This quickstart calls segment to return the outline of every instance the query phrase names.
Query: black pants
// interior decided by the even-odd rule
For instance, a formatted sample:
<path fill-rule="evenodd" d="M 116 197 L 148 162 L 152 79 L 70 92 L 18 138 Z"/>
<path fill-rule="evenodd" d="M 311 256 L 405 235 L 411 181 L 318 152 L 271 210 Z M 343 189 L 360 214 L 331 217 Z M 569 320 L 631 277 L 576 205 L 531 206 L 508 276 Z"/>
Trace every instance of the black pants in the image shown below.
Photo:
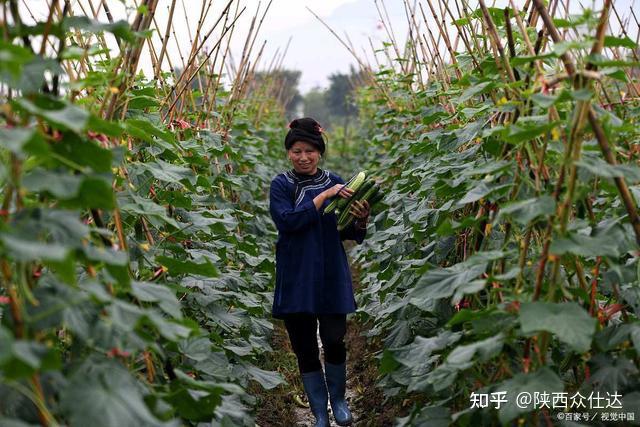
<path fill-rule="evenodd" d="M 317 339 L 317 330 L 319 321 L 320 335 L 324 352 L 325 362 L 333 364 L 343 364 L 346 360 L 346 350 L 344 339 L 346 332 L 346 314 L 333 314 L 317 315 L 306 313 L 295 313 L 286 315 L 284 322 L 295 354 L 297 358 L 299 368 L 301 373 L 317 371 L 321 369 L 321 364 L 319 358 L 319 351 Z"/>

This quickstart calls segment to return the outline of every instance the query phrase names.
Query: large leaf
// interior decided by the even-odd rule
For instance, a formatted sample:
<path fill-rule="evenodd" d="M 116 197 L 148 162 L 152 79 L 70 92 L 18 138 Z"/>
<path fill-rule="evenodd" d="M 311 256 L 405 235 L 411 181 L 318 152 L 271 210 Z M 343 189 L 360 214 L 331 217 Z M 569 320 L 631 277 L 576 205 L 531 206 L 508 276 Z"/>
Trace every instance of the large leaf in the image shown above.
<path fill-rule="evenodd" d="M 284 377 L 278 372 L 264 370 L 257 367 L 253 365 L 245 365 L 245 368 L 250 377 L 251 378 L 261 384 L 263 388 L 269 390 L 274 388 L 281 384 L 286 383 Z"/>
<path fill-rule="evenodd" d="M 29 154 L 44 155 L 48 153 L 49 149 L 39 133 L 33 128 L 0 128 L 0 144 L 10 150 L 17 155 L 22 158 Z"/>
<path fill-rule="evenodd" d="M 34 59 L 34 53 L 22 46 L 6 42 L 4 39 L 0 41 L 0 81 L 5 83 L 14 88 L 20 88 L 20 79 L 25 65 Z"/>
<path fill-rule="evenodd" d="M 58 261 L 63 261 L 69 256 L 70 247 L 57 243 L 50 243 L 26 239 L 19 236 L 2 233 L 0 239 L 1 240 L 13 259 L 23 261 L 41 260 Z"/>
<path fill-rule="evenodd" d="M 501 404 L 499 411 L 499 418 L 502 423 L 508 423 L 520 415 L 526 413 L 531 412 L 535 409 L 533 404 L 527 405 L 522 403 L 518 404 L 517 398 L 522 393 L 529 395 L 533 399 L 534 393 L 539 393 L 540 397 L 545 392 L 547 397 L 553 394 L 562 392 L 564 388 L 562 380 L 548 367 L 544 367 L 535 372 L 527 374 L 520 373 L 514 376 L 513 378 L 498 384 L 493 388 L 495 392 L 506 392 L 505 397 L 508 402 Z"/>
<path fill-rule="evenodd" d="M 595 389 L 612 393 L 627 389 L 628 386 L 633 380 L 638 373 L 638 368 L 633 361 L 621 355 L 616 357 L 605 354 L 597 354 L 591 359 L 592 369 L 592 375 L 587 382 Z"/>
<path fill-rule="evenodd" d="M 184 181 L 194 184 L 196 177 L 194 173 L 191 169 L 185 167 L 172 164 L 159 159 L 152 162 L 142 163 L 138 166 L 150 172 L 155 178 L 165 182 L 178 183 Z"/>
<path fill-rule="evenodd" d="M 96 20 L 91 19 L 85 16 L 71 16 L 65 18 L 62 24 L 63 29 L 68 30 L 73 28 L 86 30 L 93 33 L 97 33 L 105 31 L 113 33 L 117 37 L 121 38 L 129 42 L 134 42 L 136 39 L 136 34 L 131 30 L 131 26 L 127 21 L 122 20 L 111 23 L 102 23 Z"/>
<path fill-rule="evenodd" d="M 67 129 L 79 133 L 83 131 L 89 119 L 89 113 L 85 110 L 75 105 L 42 96 L 38 96 L 33 102 L 24 98 L 20 98 L 16 103 L 25 110 L 62 129 Z"/>
<path fill-rule="evenodd" d="M 522 331 L 527 336 L 542 331 L 546 331 L 556 335 L 559 340 L 567 344 L 577 352 L 581 353 L 589 350 L 596 326 L 597 321 L 575 302 L 556 303 L 538 302 L 529 302 L 521 304 L 519 318 Z"/>
<path fill-rule="evenodd" d="M 629 235 L 620 227 L 614 226 L 603 230 L 599 230 L 597 235 L 592 236 L 576 233 L 569 233 L 568 237 L 554 240 L 550 247 L 551 254 L 562 255 L 568 253 L 584 256 L 610 256 L 617 257 L 629 250 L 633 250 L 633 243 L 630 242 Z"/>
<path fill-rule="evenodd" d="M 508 141 L 515 144 L 533 139 L 542 135 L 550 131 L 556 126 L 556 122 L 549 122 L 548 117 L 546 116 L 531 116 L 529 117 L 520 119 L 517 124 L 513 124 L 508 127 L 508 131 L 504 138 Z"/>
<path fill-rule="evenodd" d="M 73 374 L 68 385 L 62 394 L 61 407 L 68 417 L 71 426 L 84 426 L 89 425 L 97 427 L 148 426 L 167 425 L 154 417 L 143 399 L 148 392 L 121 364 L 114 361 L 102 360 L 91 358 L 84 362 Z"/>
<path fill-rule="evenodd" d="M 172 133 L 162 130 L 148 120 L 136 119 L 130 119 L 126 121 L 126 130 L 133 136 L 144 140 L 151 143 L 155 143 L 154 136 L 171 144 L 175 142 L 175 138 Z M 168 146 L 169 149 L 172 146 Z"/>
<path fill-rule="evenodd" d="M 118 194 L 118 202 L 122 211 L 131 214 L 136 217 L 140 215 L 144 216 L 157 226 L 161 226 L 165 223 L 171 225 L 176 228 L 179 228 L 178 223 L 172 218 L 167 215 L 166 208 L 149 199 L 137 195 L 131 192 Z"/>
<path fill-rule="evenodd" d="M 472 294 L 484 288 L 486 280 L 477 278 L 486 270 L 488 261 L 501 258 L 505 255 L 503 252 L 482 252 L 477 254 L 465 261 L 446 268 L 437 268 L 428 272 L 418 280 L 417 284 L 409 293 L 410 298 L 410 303 L 420 307 L 428 306 L 430 300 L 445 298 L 453 296 L 453 302 L 456 303 L 466 294 Z"/>
<path fill-rule="evenodd" d="M 555 200 L 550 196 L 547 195 L 543 196 L 506 204 L 500 209 L 500 215 L 506 215 L 510 217 L 519 224 L 526 225 L 533 220 L 541 216 L 552 214 L 555 209 Z"/>
<path fill-rule="evenodd" d="M 606 162 L 598 156 L 585 156 L 577 162 L 577 165 L 597 176 L 609 178 L 622 177 L 631 184 L 640 182 L 640 167 L 633 164 L 620 164 L 612 165 Z"/>
<path fill-rule="evenodd" d="M 218 277 L 219 273 L 216 267 L 206 258 L 202 264 L 187 260 L 183 261 L 175 258 L 164 256 L 156 256 L 156 261 L 168 268 L 169 274 L 174 275 L 191 274 L 209 277 Z"/>
<path fill-rule="evenodd" d="M 84 176 L 82 175 L 73 175 L 65 173 L 49 171 L 41 169 L 35 169 L 24 176 L 23 183 L 26 189 L 35 192 L 49 192 L 54 196 L 65 201 L 64 205 L 68 207 L 83 207 L 103 209 L 110 209 L 114 207 L 114 198 L 112 189 L 108 177 L 97 175 Z"/>
<path fill-rule="evenodd" d="M 21 379 L 32 375 L 37 371 L 45 371 L 60 368 L 59 353 L 54 349 L 49 348 L 41 343 L 24 340 L 13 340 L 9 334 L 0 329 L 0 344 L 6 347 L 0 353 L 0 373 L 5 377 L 11 379 Z"/>
<path fill-rule="evenodd" d="M 453 333 L 449 331 L 444 331 L 437 336 L 426 338 L 417 335 L 411 344 L 395 349 L 391 349 L 393 357 L 396 361 L 408 367 L 419 366 L 435 352 L 440 351 L 458 341 L 461 337 L 461 333 Z"/>
<path fill-rule="evenodd" d="M 464 206 L 465 204 L 475 202 L 495 192 L 503 192 L 511 186 L 511 184 L 493 185 L 489 185 L 484 182 L 480 182 L 469 190 L 462 199 L 459 200 L 457 204 L 459 206 Z"/>
<path fill-rule="evenodd" d="M 168 314 L 178 319 L 182 319 L 182 314 L 180 304 L 173 291 L 168 287 L 151 283 L 141 282 L 133 282 L 131 283 L 133 295 L 140 300 L 146 302 L 152 302 L 156 303 Z"/>
<path fill-rule="evenodd" d="M 415 384 L 415 389 L 420 389 L 423 385 L 427 384 L 433 387 L 437 391 L 444 390 L 452 385 L 456 378 L 459 372 L 471 368 L 476 361 L 481 362 L 486 362 L 501 352 L 505 338 L 504 334 L 500 333 L 496 335 L 470 344 L 460 345 L 455 348 L 447 357 L 444 363 L 428 374 L 424 380 Z"/>
<path fill-rule="evenodd" d="M 492 89 L 496 84 L 492 81 L 486 81 L 478 83 L 472 85 L 463 92 L 458 99 L 458 102 L 462 103 L 478 95 L 488 91 Z"/>

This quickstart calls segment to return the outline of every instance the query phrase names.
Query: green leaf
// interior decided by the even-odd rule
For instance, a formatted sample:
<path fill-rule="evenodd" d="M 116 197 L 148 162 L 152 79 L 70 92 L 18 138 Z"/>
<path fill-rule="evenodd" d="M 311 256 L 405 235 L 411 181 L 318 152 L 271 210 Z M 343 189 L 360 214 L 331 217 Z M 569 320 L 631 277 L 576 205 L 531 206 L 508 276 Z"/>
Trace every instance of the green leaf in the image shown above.
<path fill-rule="evenodd" d="M 181 352 L 187 357 L 198 362 L 204 361 L 211 357 L 212 351 L 212 344 L 210 340 L 206 337 L 192 337 L 194 338 L 187 339 L 179 343 L 179 347 Z"/>
<path fill-rule="evenodd" d="M 154 310 L 146 310 L 144 317 L 147 319 L 155 326 L 160 334 L 166 339 L 171 341 L 175 341 L 189 337 L 192 331 L 190 327 L 185 326 L 175 321 L 168 320 L 159 313 Z"/>
<path fill-rule="evenodd" d="M 103 23 L 85 16 L 71 16 L 65 18 L 62 24 L 63 29 L 68 31 L 72 28 L 86 30 L 93 33 L 97 33 L 105 31 L 113 33 L 117 37 L 129 42 L 135 42 L 137 36 L 131 29 L 130 24 L 124 20 L 117 21 L 113 23 Z"/>
<path fill-rule="evenodd" d="M 640 355 L 640 323 L 637 322 L 632 325 L 631 329 L 630 334 L 629 334 L 635 348 L 637 354 Z"/>
<path fill-rule="evenodd" d="M 89 119 L 89 113 L 85 110 L 75 105 L 40 95 L 33 102 L 25 98 L 21 98 L 15 101 L 19 107 L 33 114 L 63 130 L 70 130 L 77 133 L 81 133 L 85 128 Z"/>
<path fill-rule="evenodd" d="M 401 419 L 396 419 L 396 423 L 395 425 L 399 427 L 410 426 L 414 426 L 445 427 L 452 425 L 453 421 L 450 413 L 450 409 L 442 406 L 429 406 L 420 408 L 419 414 L 414 417 L 412 417 L 408 424 L 398 424 L 397 422 Z"/>
<path fill-rule="evenodd" d="M 517 374 L 512 378 L 496 385 L 493 389 L 494 392 L 506 392 L 506 398 L 507 402 L 501 405 L 498 415 L 501 423 L 506 424 L 513 420 L 522 414 L 532 412 L 535 408 L 533 404 L 528 406 L 524 405 L 518 405 L 516 401 L 517 397 L 520 393 L 526 393 L 532 396 L 536 393 L 540 394 L 545 393 L 549 396 L 562 392 L 564 388 L 563 383 L 556 373 L 547 367 L 543 367 L 535 372 L 526 374 L 522 373 Z"/>
<path fill-rule="evenodd" d="M 11 379 L 19 379 L 27 377 L 33 374 L 36 370 L 45 371 L 59 369 L 60 365 L 59 355 L 55 349 L 49 348 L 43 344 L 37 342 L 22 340 L 17 340 L 11 341 L 11 337 L 0 332 L 0 343 L 7 345 L 0 354 L 0 364 L 2 375 Z"/>
<path fill-rule="evenodd" d="M 87 126 L 88 129 L 95 132 L 104 134 L 108 136 L 118 138 L 122 136 L 124 129 L 118 122 L 105 120 L 98 117 L 92 114 L 89 119 L 89 122 Z"/>
<path fill-rule="evenodd" d="M 124 212 L 136 216 L 141 215 L 149 219 L 153 223 L 158 226 L 160 226 L 164 223 L 169 224 L 175 228 L 179 228 L 178 224 L 174 219 L 167 216 L 165 207 L 157 204 L 151 200 L 137 195 L 131 192 L 118 194 L 118 203 L 122 212 Z"/>
<path fill-rule="evenodd" d="M 152 136 L 159 138 L 171 144 L 175 143 L 175 139 L 172 133 L 168 131 L 164 131 L 160 129 L 154 124 L 147 120 L 137 119 L 130 119 L 125 122 L 126 130 L 133 136 L 147 141 L 151 143 L 155 142 Z"/>
<path fill-rule="evenodd" d="M 629 237 L 625 231 L 620 227 L 614 226 L 605 230 L 601 230 L 596 234 L 592 236 L 576 233 L 570 233 L 567 237 L 554 240 L 550 247 L 550 253 L 557 255 L 563 255 L 567 253 L 571 253 L 577 255 L 590 257 L 601 256 L 611 256 L 616 257 L 621 255 L 628 250 L 633 250 L 633 245 L 629 243 Z"/>
<path fill-rule="evenodd" d="M 526 302 L 521 305 L 519 319 L 523 334 L 528 336 L 542 331 L 546 331 L 556 335 L 559 340 L 569 345 L 575 352 L 582 353 L 588 351 L 591 345 L 596 326 L 596 319 L 592 317 L 580 306 L 574 302 L 557 303 L 537 302 Z"/>
<path fill-rule="evenodd" d="M 13 337 L 11 333 L 4 327 L 0 324 L 0 366 L 2 366 L 5 362 L 11 358 L 11 350 L 13 343 Z"/>
<path fill-rule="evenodd" d="M 281 384 L 285 384 L 286 382 L 283 376 L 279 372 L 271 371 L 264 370 L 252 365 L 245 364 L 244 369 L 245 367 L 246 371 L 251 378 L 261 384 L 263 388 L 269 390 L 274 388 Z"/>
<path fill-rule="evenodd" d="M 579 40 L 581 41 L 573 40 L 564 41 L 557 43 L 553 45 L 553 50 L 556 55 L 560 56 L 572 49 L 586 49 L 590 48 L 593 42 L 589 40 Z"/>
<path fill-rule="evenodd" d="M 40 424 L 33 424 L 25 422 L 20 420 L 7 418 L 0 416 L 0 427 L 36 427 Z"/>
<path fill-rule="evenodd" d="M 148 171 L 157 179 L 167 182 L 176 183 L 184 181 L 194 184 L 196 177 L 193 171 L 189 168 L 172 164 L 159 159 L 154 160 L 156 161 L 144 163 L 140 163 L 136 166 Z"/>
<path fill-rule="evenodd" d="M 460 370 L 466 369 L 471 366 L 471 361 L 476 359 L 482 362 L 487 361 L 501 352 L 505 338 L 503 334 L 498 334 L 498 335 L 491 337 L 469 344 L 457 346 L 447 357 L 446 362 L 445 362 L 448 366 L 455 367 Z"/>
<path fill-rule="evenodd" d="M 23 179 L 23 184 L 27 190 L 34 192 L 47 192 L 59 199 L 66 201 L 64 207 L 80 207 L 110 209 L 114 207 L 114 202 L 113 191 L 109 180 L 102 176 L 96 175 L 92 176 L 74 175 L 49 171 L 41 169 L 35 169 L 25 175 Z"/>
<path fill-rule="evenodd" d="M 105 209 L 109 210 L 115 208 L 115 199 L 111 185 L 108 177 L 97 175 L 92 175 L 83 177 L 78 194 L 74 199 L 69 200 L 63 204 L 66 207 L 77 207 L 101 209 Z"/>
<path fill-rule="evenodd" d="M 411 344 L 391 350 L 391 354 L 393 355 L 393 359 L 399 363 L 409 367 L 420 365 L 430 357 L 435 352 L 440 351 L 452 345 L 460 339 L 463 334 L 444 330 L 438 335 L 433 337 L 425 338 L 421 336 L 416 336 Z"/>
<path fill-rule="evenodd" d="M 537 117 L 528 121 L 523 118 L 515 124 L 508 126 L 508 132 L 505 137 L 505 140 L 511 143 L 515 144 L 533 139 L 542 135 L 548 132 L 556 126 L 557 122 L 550 122 L 546 116 Z"/>
<path fill-rule="evenodd" d="M 582 159 L 576 162 L 577 165 L 595 175 L 608 178 L 622 177 L 631 184 L 640 183 L 640 167 L 633 164 L 621 164 L 611 165 L 598 156 L 584 156 Z"/>
<path fill-rule="evenodd" d="M 62 262 L 66 260 L 69 254 L 70 247 L 57 243 L 47 243 L 23 238 L 5 233 L 0 233 L 0 239 L 3 243 L 11 255 L 11 259 L 22 261 L 45 260 Z"/>
<path fill-rule="evenodd" d="M 536 93 L 531 95 L 530 99 L 537 105 L 544 108 L 548 108 L 556 103 L 558 99 L 558 95 L 549 95 L 541 93 Z"/>
<path fill-rule="evenodd" d="M 62 393 L 61 400 L 61 407 L 71 425 L 90 425 L 96 427 L 119 427 L 127 425 L 148 426 L 158 426 L 165 425 L 150 412 L 144 400 L 145 396 L 150 393 L 117 361 L 100 360 L 94 357 L 87 359 L 71 377 L 69 383 Z"/>
<path fill-rule="evenodd" d="M 48 72 L 54 75 L 59 75 L 64 74 L 64 71 L 58 62 L 52 58 L 45 58 L 38 56 L 23 66 L 19 81 L 14 87 L 15 88 L 22 91 L 23 94 L 32 94 L 40 92 L 46 81 L 45 75 Z"/>
<path fill-rule="evenodd" d="M 443 363 L 427 375 L 425 383 L 432 386 L 437 391 L 441 391 L 451 386 L 455 380 L 459 372 L 468 369 L 474 365 L 474 360 L 481 362 L 486 362 L 500 353 L 504 343 L 505 336 L 501 333 L 494 336 L 469 344 L 457 346 L 447 357 L 444 363 Z M 420 389 L 425 385 L 420 383 L 415 384 L 415 389 Z"/>
<path fill-rule="evenodd" d="M 387 349 L 384 349 L 379 364 L 379 372 L 382 374 L 388 374 L 393 372 L 397 370 L 400 365 L 395 359 L 391 351 Z"/>
<path fill-rule="evenodd" d="M 82 176 L 69 174 L 52 172 L 41 169 L 35 169 L 24 175 L 23 184 L 27 190 L 34 192 L 39 192 L 46 191 L 58 198 L 64 199 L 68 199 L 76 196 L 80 187 Z"/>
<path fill-rule="evenodd" d="M 505 215 L 511 218 L 518 223 L 522 225 L 526 225 L 540 216 L 553 214 L 555 210 L 555 201 L 551 196 L 545 195 L 543 196 L 505 204 L 500 210 L 499 215 L 501 216 Z"/>
<path fill-rule="evenodd" d="M 219 273 L 217 269 L 209 260 L 205 258 L 205 262 L 201 263 L 192 262 L 188 260 L 184 261 L 165 256 L 157 256 L 155 260 L 168 269 L 170 275 L 192 274 L 210 277 L 218 277 Z"/>
<path fill-rule="evenodd" d="M 489 261 L 503 257 L 505 254 L 501 252 L 480 252 L 467 260 L 446 268 L 439 268 L 429 271 L 419 279 L 417 284 L 409 291 L 410 303 L 420 307 L 428 306 L 429 301 L 453 296 L 453 303 L 457 303 L 465 294 L 472 294 L 484 288 L 486 281 L 483 279 L 476 280 L 478 276 L 485 272 Z"/>
<path fill-rule="evenodd" d="M 140 109 L 140 110 L 151 107 L 159 107 L 160 103 L 157 98 L 150 96 L 139 95 L 141 96 L 135 96 L 131 98 L 128 105 L 130 109 Z"/>
<path fill-rule="evenodd" d="M 200 381 L 192 378 L 178 369 L 175 369 L 177 380 L 171 383 L 171 392 L 165 396 L 165 400 L 169 401 L 176 410 L 180 417 L 194 421 L 206 421 L 210 422 L 214 413 L 218 411 L 222 401 L 221 397 L 223 393 L 228 392 L 242 394 L 242 389 L 235 385 L 224 383 L 216 383 L 212 381 Z"/>
<path fill-rule="evenodd" d="M 168 314 L 177 319 L 182 319 L 181 306 L 173 291 L 169 287 L 146 282 L 131 282 L 132 294 L 141 301 L 158 303 L 159 306 Z"/>
<path fill-rule="evenodd" d="M 496 84 L 492 81 L 485 81 L 472 85 L 463 92 L 458 99 L 458 102 L 461 103 L 465 102 L 477 95 L 490 91 Z"/>
<path fill-rule="evenodd" d="M 639 46 L 635 42 L 628 37 L 619 37 L 607 35 L 604 40 L 604 47 L 625 47 L 631 49 L 635 49 Z"/>
<path fill-rule="evenodd" d="M 68 160 L 62 164 L 66 167 L 70 163 L 86 167 L 82 172 L 89 173 L 88 168 L 97 173 L 104 173 L 106 177 L 111 175 L 113 152 L 103 148 L 87 138 L 72 134 L 67 133 L 62 140 L 52 146 L 53 150 L 59 155 Z"/>
<path fill-rule="evenodd" d="M 502 192 L 506 189 L 510 188 L 512 184 L 492 185 L 488 184 L 484 182 L 480 182 L 468 191 L 462 199 L 457 202 L 457 206 L 461 207 L 469 203 L 475 202 L 495 192 Z"/>
<path fill-rule="evenodd" d="M 15 154 L 22 158 L 29 154 L 45 156 L 50 151 L 48 146 L 44 141 L 39 133 L 34 128 L 0 128 L 0 143 Z"/>
<path fill-rule="evenodd" d="M 635 363 L 622 354 L 615 356 L 614 354 L 600 353 L 593 356 L 590 361 L 592 365 L 592 374 L 587 383 L 598 389 L 612 393 L 628 389 L 628 385 L 638 373 L 638 369 Z"/>

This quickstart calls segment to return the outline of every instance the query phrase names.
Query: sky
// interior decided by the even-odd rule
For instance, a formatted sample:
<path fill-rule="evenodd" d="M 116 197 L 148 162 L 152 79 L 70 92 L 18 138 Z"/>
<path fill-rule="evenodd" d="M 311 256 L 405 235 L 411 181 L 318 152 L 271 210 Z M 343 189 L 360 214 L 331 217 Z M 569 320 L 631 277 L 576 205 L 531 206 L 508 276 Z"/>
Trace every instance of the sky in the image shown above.
<path fill-rule="evenodd" d="M 346 40 L 345 32 L 353 43 L 359 56 L 364 60 L 366 51 L 370 62 L 374 60 L 368 39 L 372 39 L 374 46 L 379 47 L 386 34 L 381 25 L 377 10 L 372 0 L 340 0 L 318 1 L 300 0 L 296 1 L 284 0 L 274 0 L 270 15 L 265 21 L 264 33 L 270 46 L 285 46 L 291 37 L 291 42 L 284 61 L 286 67 L 303 71 L 300 84 L 301 91 L 305 92 L 315 86 L 327 87 L 329 74 L 337 72 L 349 72 L 349 65 L 358 65 L 351 54 L 340 42 L 306 7 L 308 7 L 319 16 L 342 38 Z M 402 0 L 387 0 L 385 4 L 397 37 L 406 38 L 407 27 Z"/>
<path fill-rule="evenodd" d="M 273 0 L 262 25 L 254 50 L 256 54 L 263 40 L 267 42 L 262 63 L 267 67 L 278 50 L 281 54 L 288 47 L 283 63 L 284 68 L 302 71 L 299 89 L 304 93 L 314 87 L 327 87 L 329 74 L 340 72 L 348 72 L 351 65 L 357 66 L 357 62 L 349 52 L 338 40 L 311 12 L 311 10 L 330 26 L 339 36 L 344 38 L 346 33 L 358 51 L 359 56 L 364 57 L 363 47 L 368 52 L 369 58 L 373 61 L 371 50 L 368 39 L 370 37 L 376 47 L 380 47 L 386 33 L 380 26 L 378 13 L 373 0 Z M 248 30 L 251 19 L 260 5 L 260 10 L 264 11 L 269 0 L 240 0 L 240 5 L 248 7 L 238 21 L 239 28 L 233 38 L 232 44 L 234 60 L 239 61 L 244 43 L 244 35 Z M 406 38 L 407 26 L 402 0 L 386 0 L 385 4 L 391 21 L 398 37 Z M 186 11 L 192 16 L 191 20 L 196 22 L 202 0 L 188 0 L 189 5 L 194 5 Z M 174 22 L 183 22 L 185 14 L 180 6 L 174 12 Z M 188 40 L 188 32 L 184 26 L 175 32 L 179 39 Z M 158 9 L 159 20 L 167 16 L 166 10 L 169 0 L 160 0 L 167 4 Z M 227 0 L 216 0 L 219 10 L 226 6 Z M 214 9 L 209 15 L 218 16 Z"/>
<path fill-rule="evenodd" d="M 383 0 L 273 0 L 258 35 L 252 56 L 256 55 L 262 43 L 266 40 L 265 52 L 261 61 L 262 69 L 267 67 L 276 53 L 281 53 L 290 42 L 283 64 L 284 68 L 302 71 L 299 89 L 303 94 L 315 87 L 327 88 L 331 73 L 344 73 L 358 64 L 351 54 L 340 42 L 307 8 L 311 9 L 344 40 L 347 34 L 361 59 L 371 64 L 375 63 L 369 39 L 376 49 L 381 47 L 383 41 L 388 40 L 386 32 L 381 23 L 376 4 L 381 5 Z M 191 46 L 187 19 L 193 33 L 204 0 L 177 0 L 174 16 L 175 37 L 169 42 L 168 53 L 175 65 L 180 63 L 179 49 L 185 57 Z M 269 0 L 237 0 L 238 7 L 247 7 L 239 19 L 231 43 L 233 59 L 239 61 L 252 18 L 258 9 L 261 16 Z M 398 42 L 402 44 L 406 37 L 408 29 L 403 0 L 384 0 L 393 31 Z M 125 0 L 126 8 L 121 0 L 107 0 L 116 19 L 133 19 L 135 0 Z M 48 0 L 20 0 L 29 5 L 30 12 L 38 19 L 46 18 Z M 156 12 L 156 21 L 163 34 L 171 0 L 160 0 Z M 214 0 L 212 9 L 204 23 L 205 32 L 212 27 L 219 13 L 229 0 Z M 616 0 L 615 5 L 621 13 L 628 15 L 631 6 L 640 18 L 640 0 Z M 140 66 L 147 75 L 152 73 L 150 57 L 147 53 L 142 57 Z M 83 4 L 87 10 L 90 1 L 98 5 L 98 0 L 71 0 L 76 10 Z M 213 44 L 219 31 L 215 30 L 206 45 Z M 496 0 L 496 6 L 503 7 L 508 4 L 508 0 Z M 23 5 L 23 16 L 28 21 L 29 15 Z M 429 14 L 426 1 L 422 0 L 425 13 Z M 158 50 L 160 42 L 156 33 L 154 39 Z M 435 25 L 430 21 L 431 30 L 438 34 Z M 472 11 L 477 0 L 469 0 Z M 577 9 L 579 2 L 574 0 L 570 3 Z M 103 12 L 97 19 L 107 21 Z M 591 5 L 592 1 L 584 0 L 583 4 Z M 517 0 L 521 7 L 525 0 Z M 596 2 L 596 6 L 602 4 L 601 0 Z M 488 5 L 494 2 L 487 0 Z"/>

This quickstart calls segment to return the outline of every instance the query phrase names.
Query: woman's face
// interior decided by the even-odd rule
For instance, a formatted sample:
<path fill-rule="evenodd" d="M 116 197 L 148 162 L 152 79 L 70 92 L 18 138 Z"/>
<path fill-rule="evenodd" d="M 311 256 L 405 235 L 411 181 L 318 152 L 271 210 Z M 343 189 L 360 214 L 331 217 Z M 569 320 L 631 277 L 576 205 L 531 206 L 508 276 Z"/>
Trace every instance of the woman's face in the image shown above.
<path fill-rule="evenodd" d="M 316 173 L 318 164 L 320 159 L 320 151 L 311 144 L 303 141 L 296 141 L 288 151 L 288 156 L 296 172 L 303 174 L 312 175 Z"/>

